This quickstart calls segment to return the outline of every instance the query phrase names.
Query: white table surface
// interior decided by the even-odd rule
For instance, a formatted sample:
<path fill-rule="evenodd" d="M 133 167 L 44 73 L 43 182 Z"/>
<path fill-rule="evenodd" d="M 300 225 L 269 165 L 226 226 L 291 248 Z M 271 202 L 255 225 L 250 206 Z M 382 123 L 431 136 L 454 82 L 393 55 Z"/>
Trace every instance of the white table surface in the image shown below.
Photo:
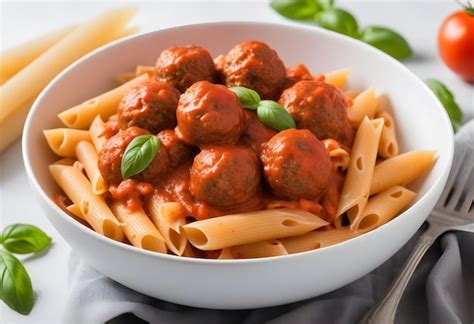
<path fill-rule="evenodd" d="M 60 323 L 64 304 L 68 294 L 68 259 L 70 248 L 55 230 L 41 210 L 33 195 L 26 178 L 21 153 L 21 144 L 19 140 L 0 156 L 0 229 L 11 223 L 20 222 L 34 224 L 41 228 L 53 238 L 54 244 L 48 253 L 42 257 L 26 261 L 25 265 L 31 277 L 36 297 L 35 306 L 29 316 L 18 315 L 0 302 L 0 318 L 2 323 Z M 394 28 L 407 38 L 416 53 L 415 57 L 404 63 L 422 79 L 436 78 L 444 82 L 454 92 L 458 102 L 471 119 L 473 117 L 474 89 L 461 81 L 444 66 L 438 57 L 436 45 L 436 31 L 444 17 L 458 8 L 454 1 L 339 1 L 338 4 L 354 13 L 362 27 L 369 24 L 378 24 Z M 138 3 L 139 11 L 134 21 L 142 26 L 143 32 L 179 25 L 211 21 L 234 20 L 279 22 L 290 23 L 272 11 L 266 1 L 251 2 L 247 1 L 222 1 L 216 2 L 178 1 L 170 2 L 157 1 Z M 4 49 L 73 22 L 80 22 L 96 15 L 105 9 L 118 5 L 109 1 L 93 2 L 36 2 L 31 3 L 5 2 L 0 3 L 1 33 L 0 48 Z"/>

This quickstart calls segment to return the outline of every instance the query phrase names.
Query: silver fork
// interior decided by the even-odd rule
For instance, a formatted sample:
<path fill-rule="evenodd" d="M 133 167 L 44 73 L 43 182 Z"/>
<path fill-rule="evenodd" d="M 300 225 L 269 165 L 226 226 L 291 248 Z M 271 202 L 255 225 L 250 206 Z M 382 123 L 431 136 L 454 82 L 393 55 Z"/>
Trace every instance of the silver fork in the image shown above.
<path fill-rule="evenodd" d="M 385 297 L 379 302 L 361 319 L 360 324 L 387 324 L 394 323 L 397 308 L 401 298 L 409 280 L 423 256 L 428 249 L 440 235 L 448 231 L 455 230 L 474 232 L 474 208 L 473 204 L 474 196 L 474 148 L 467 143 L 461 150 L 456 152 L 452 168 L 444 191 L 437 203 L 435 208 L 427 219 L 429 226 L 425 232 L 420 236 L 413 250 L 400 273 L 388 290 Z"/>

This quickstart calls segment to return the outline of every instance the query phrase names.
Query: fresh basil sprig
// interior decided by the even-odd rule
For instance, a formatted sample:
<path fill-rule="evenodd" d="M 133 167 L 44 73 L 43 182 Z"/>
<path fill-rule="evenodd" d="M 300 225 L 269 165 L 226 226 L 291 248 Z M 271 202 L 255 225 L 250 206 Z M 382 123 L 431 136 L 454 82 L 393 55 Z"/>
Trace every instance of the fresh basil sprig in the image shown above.
<path fill-rule="evenodd" d="M 457 132 L 461 124 L 462 119 L 463 115 L 460 108 L 456 102 L 454 97 L 450 90 L 442 83 L 439 81 L 434 79 L 430 79 L 425 81 L 430 89 L 434 92 L 444 107 L 450 119 L 454 132 Z"/>
<path fill-rule="evenodd" d="M 123 179 L 127 179 L 133 176 L 142 172 L 153 160 L 155 158 L 160 147 L 160 141 L 156 136 L 152 135 L 142 135 L 135 138 L 130 142 L 125 151 L 121 161 L 121 172 Z"/>
<path fill-rule="evenodd" d="M 316 0 L 272 0 L 270 6 L 275 10 L 281 15 L 291 19 L 298 20 L 305 20 L 310 19 L 316 14 L 318 10 L 318 6 Z"/>
<path fill-rule="evenodd" d="M 261 100 L 259 94 L 255 91 L 251 89 L 243 87 L 232 87 L 228 89 L 233 92 L 238 96 L 241 106 L 247 109 L 256 110 Z"/>
<path fill-rule="evenodd" d="M 36 253 L 40 252 L 50 246 L 51 242 L 51 238 L 46 235 L 42 230 L 35 226 L 27 224 L 14 224 L 5 228 L 2 234 L 2 243 L 5 249 L 13 253 L 21 254 Z"/>
<path fill-rule="evenodd" d="M 315 16 L 316 22 L 322 27 L 326 29 L 346 35 L 352 37 L 358 37 L 358 25 L 357 21 L 354 16 L 347 11 L 339 8 L 330 8 L 330 9 L 323 11 Z"/>
<path fill-rule="evenodd" d="M 401 35 L 389 29 L 384 27 L 374 26 L 370 26 L 363 30 L 360 36 L 360 40 L 377 48 L 383 51 L 393 57 L 399 60 L 405 59 L 409 57 L 413 54 L 409 44 Z"/>
<path fill-rule="evenodd" d="M 271 100 L 262 100 L 259 105 L 257 109 L 257 115 L 260 121 L 264 124 L 279 131 L 291 128 L 296 128 L 295 121 L 287 110 L 282 106 L 276 102 Z"/>

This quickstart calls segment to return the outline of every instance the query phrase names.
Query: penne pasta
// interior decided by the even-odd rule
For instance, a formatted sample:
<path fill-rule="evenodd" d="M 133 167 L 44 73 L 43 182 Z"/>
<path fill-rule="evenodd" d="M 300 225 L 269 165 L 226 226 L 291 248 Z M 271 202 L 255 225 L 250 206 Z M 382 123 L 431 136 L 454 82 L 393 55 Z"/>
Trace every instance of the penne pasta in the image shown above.
<path fill-rule="evenodd" d="M 118 105 L 126 91 L 149 78 L 147 74 L 145 74 L 135 78 L 124 84 L 116 88 L 86 101 L 57 115 L 60 119 L 67 127 L 79 129 L 88 129 L 94 119 L 98 114 L 104 121 L 116 113 Z"/>
<path fill-rule="evenodd" d="M 232 253 L 231 248 L 226 248 L 222 249 L 220 254 L 219 255 L 217 259 L 224 259 L 228 260 L 230 259 L 234 259 L 234 257 Z"/>
<path fill-rule="evenodd" d="M 358 218 L 354 220 L 354 223 L 351 223 L 351 229 L 355 231 L 366 232 L 381 226 L 391 220 L 405 208 L 408 204 L 412 202 L 416 195 L 416 193 L 400 186 L 395 186 L 370 198 L 365 208 Z"/>
<path fill-rule="evenodd" d="M 337 229 L 321 230 L 313 231 L 303 235 L 282 239 L 281 242 L 289 254 L 291 254 L 313 250 L 325 247 L 339 243 L 353 238 L 361 234 L 350 230 L 346 228 Z"/>
<path fill-rule="evenodd" d="M 345 87 L 350 71 L 350 69 L 346 68 L 342 69 L 341 69 L 329 72 L 324 74 L 324 82 L 325 82 L 334 86 L 337 88 L 342 89 Z"/>
<path fill-rule="evenodd" d="M 342 148 L 336 140 L 332 139 L 326 139 L 322 141 L 328 152 L 334 169 L 337 169 L 342 171 L 347 169 L 349 165 L 350 161 L 350 156 L 348 152 Z"/>
<path fill-rule="evenodd" d="M 88 131 L 79 130 L 67 128 L 58 128 L 56 129 L 44 130 L 43 132 L 49 146 L 54 153 L 60 156 L 65 157 L 75 157 L 76 155 L 75 149 L 77 144 L 82 141 L 90 141 L 90 137 Z"/>
<path fill-rule="evenodd" d="M 399 152 L 399 148 L 395 130 L 395 124 L 393 118 L 387 111 L 383 111 L 376 114 L 376 118 L 384 118 L 384 126 L 381 134 L 380 141 L 378 149 L 378 154 L 386 159 L 396 156 Z"/>
<path fill-rule="evenodd" d="M 106 139 L 102 134 L 105 128 L 105 124 L 102 120 L 100 116 L 101 115 L 97 115 L 92 122 L 90 127 L 89 130 L 90 137 L 95 148 L 97 152 L 100 152 L 106 140 Z"/>
<path fill-rule="evenodd" d="M 187 243 L 184 250 L 182 255 L 180 256 L 184 257 L 197 258 L 197 256 L 193 248 L 189 242 L 187 242 Z"/>
<path fill-rule="evenodd" d="M 383 119 L 369 120 L 366 116 L 360 125 L 355 137 L 351 155 L 350 163 L 338 206 L 337 216 L 334 224 L 338 227 L 342 227 L 342 214 L 347 213 L 350 223 L 361 213 L 367 202 L 368 197 L 376 160 L 378 145 L 383 125 Z"/>
<path fill-rule="evenodd" d="M 356 90 L 352 89 L 345 91 L 344 93 L 346 97 L 353 99 L 358 95 L 359 95 L 360 92 Z"/>
<path fill-rule="evenodd" d="M 104 194 L 107 190 L 107 186 L 99 170 L 98 165 L 98 155 L 94 147 L 90 142 L 86 141 L 80 141 L 76 146 L 76 155 L 78 159 L 82 164 L 92 186 L 92 190 L 94 194 L 99 195 Z"/>
<path fill-rule="evenodd" d="M 72 204 L 66 207 L 66 208 L 71 214 L 80 219 L 86 220 L 82 214 L 79 206 L 75 204 Z"/>
<path fill-rule="evenodd" d="M 90 183 L 82 172 L 76 167 L 53 164 L 49 167 L 52 175 L 56 182 L 63 190 L 72 202 L 80 208 L 80 212 L 95 231 L 105 236 L 118 241 L 123 241 L 123 232 L 117 220 L 103 198 L 94 194 Z"/>
<path fill-rule="evenodd" d="M 112 211 L 122 224 L 123 231 L 130 242 L 137 247 L 148 250 L 162 253 L 166 253 L 167 251 L 166 245 L 163 237 L 149 218 L 141 208 L 133 212 L 128 211 L 126 205 L 120 202 L 113 202 L 111 206 Z"/>
<path fill-rule="evenodd" d="M 68 158 L 64 158 L 56 161 L 52 164 L 56 165 L 73 166 L 76 161 L 77 163 L 77 160 L 73 158 L 69 157 Z"/>
<path fill-rule="evenodd" d="M 138 65 L 136 68 L 135 72 L 135 76 L 139 76 L 143 74 L 149 74 L 147 75 L 151 78 L 154 78 L 155 76 L 155 68 L 154 66 L 150 66 Z"/>
<path fill-rule="evenodd" d="M 0 153 L 4 150 L 18 138 L 21 136 L 26 118 L 31 106 L 36 98 L 33 98 L 23 104 L 12 114 L 2 121 L 0 117 Z"/>
<path fill-rule="evenodd" d="M 163 202 L 155 196 L 152 196 L 148 203 L 148 210 L 152 220 L 160 232 L 162 234 L 166 244 L 170 251 L 177 255 L 183 255 L 186 246 L 187 240 L 184 234 L 180 229 L 180 227 L 186 224 L 186 212 L 183 206 L 177 202 Z"/>
<path fill-rule="evenodd" d="M 125 73 L 121 73 L 117 75 L 115 79 L 118 85 L 122 85 L 128 82 L 136 77 L 135 73 L 131 72 L 127 72 Z"/>
<path fill-rule="evenodd" d="M 194 222 L 183 226 L 186 235 L 190 243 L 194 246 L 202 250 L 216 250 L 228 247 L 256 242 L 281 238 L 303 234 L 310 231 L 329 224 L 317 216 L 308 212 L 300 210 L 284 209 L 274 209 L 247 213 L 223 216 Z"/>
<path fill-rule="evenodd" d="M 257 258 L 268 257 L 273 257 L 277 256 L 288 255 L 287 250 L 279 240 L 268 240 L 266 241 L 258 242 L 241 245 L 229 248 L 234 259 L 239 259 Z M 223 249 L 224 252 L 227 249 Z"/>
<path fill-rule="evenodd" d="M 422 174 L 431 168 L 435 161 L 435 151 L 410 151 L 383 161 L 376 165 L 370 187 L 370 195 L 375 194 L 397 185 L 405 185 L 413 181 Z"/>
<path fill-rule="evenodd" d="M 375 114 L 376 110 L 376 97 L 375 92 L 373 88 L 369 88 L 357 95 L 353 100 L 353 105 L 349 106 L 347 111 L 349 121 L 353 127 L 358 127 L 359 125 L 365 117 L 373 118 Z"/>

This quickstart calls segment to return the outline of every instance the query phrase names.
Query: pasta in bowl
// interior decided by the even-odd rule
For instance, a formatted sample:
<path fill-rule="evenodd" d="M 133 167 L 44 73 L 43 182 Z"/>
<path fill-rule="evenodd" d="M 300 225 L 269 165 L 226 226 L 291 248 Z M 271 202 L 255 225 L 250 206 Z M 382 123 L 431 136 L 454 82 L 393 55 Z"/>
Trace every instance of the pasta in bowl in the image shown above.
<path fill-rule="evenodd" d="M 244 308 L 274 305 L 309 297 L 338 287 L 373 269 L 401 246 L 423 221 L 436 200 L 447 174 L 452 152 L 448 120 L 436 101 L 414 76 L 389 58 L 362 45 L 326 32 L 267 24 L 222 23 L 184 27 L 140 36 L 101 50 L 71 67 L 54 81 L 37 102 L 27 124 L 25 162 L 36 187 L 48 185 L 39 191 L 55 225 L 74 248 L 99 270 L 126 285 L 159 298 L 195 306 L 218 308 Z M 424 96 L 410 96 L 416 105 L 436 107 L 438 116 L 428 122 L 445 131 L 446 139 L 434 141 L 413 124 L 410 114 L 424 115 L 427 111 L 409 112 L 409 101 L 398 99 L 398 82 L 407 83 Z M 308 289 L 300 278 L 291 280 L 298 287 L 290 292 L 282 285 L 270 286 L 293 265 L 299 268 L 319 264 L 317 273 L 334 272 L 337 277 L 328 282 L 316 281 L 315 287 Z M 330 52 L 349 50 L 357 55 L 351 58 L 311 60 L 296 47 L 289 51 L 277 35 L 278 31 L 287 37 L 297 35 L 301 42 L 315 38 L 324 44 L 308 48 L 314 52 L 321 46 Z M 174 271 L 196 275 L 204 288 L 208 270 L 217 281 L 210 284 L 210 293 L 204 298 L 177 291 L 170 286 L 180 280 L 172 275 Z M 107 82 L 97 80 L 87 85 L 89 95 L 65 100 L 57 93 L 85 81 L 85 71 L 99 69 L 96 75 L 106 74 Z M 361 80 L 356 66 L 365 64 L 368 56 L 373 59 L 372 68 L 384 63 L 396 79 L 385 81 L 378 73 L 367 71 Z M 247 280 L 243 274 L 233 278 L 235 295 L 219 293 L 217 288 L 240 270 L 251 271 Z M 346 273 L 348 259 L 343 256 L 351 252 L 349 259 L 369 254 L 367 262 Z M 48 116 L 54 121 L 41 121 L 41 128 L 33 125 L 38 119 L 37 111 L 47 106 L 58 108 Z M 205 31 L 226 35 L 236 35 L 233 41 L 217 42 L 201 35 Z M 144 267 L 144 277 L 157 282 L 151 285 L 130 274 Z M 273 294 L 258 293 L 259 298 L 241 298 L 258 287 Z M 45 137 L 40 148 L 29 143 L 33 134 Z M 41 151 L 41 165 L 31 159 L 32 150 Z M 276 274 L 264 279 L 262 273 L 279 266 Z M 154 277 L 155 273 L 175 278 L 169 282 Z M 254 30 L 260 31 L 259 41 L 251 41 Z M 119 52 L 136 53 L 126 60 Z M 108 62 L 102 72 L 96 62 Z M 112 260 L 106 264 L 101 258 L 106 255 Z M 120 84 L 112 88 L 112 77 Z M 352 66 L 349 82 L 349 71 L 344 66 Z"/>

